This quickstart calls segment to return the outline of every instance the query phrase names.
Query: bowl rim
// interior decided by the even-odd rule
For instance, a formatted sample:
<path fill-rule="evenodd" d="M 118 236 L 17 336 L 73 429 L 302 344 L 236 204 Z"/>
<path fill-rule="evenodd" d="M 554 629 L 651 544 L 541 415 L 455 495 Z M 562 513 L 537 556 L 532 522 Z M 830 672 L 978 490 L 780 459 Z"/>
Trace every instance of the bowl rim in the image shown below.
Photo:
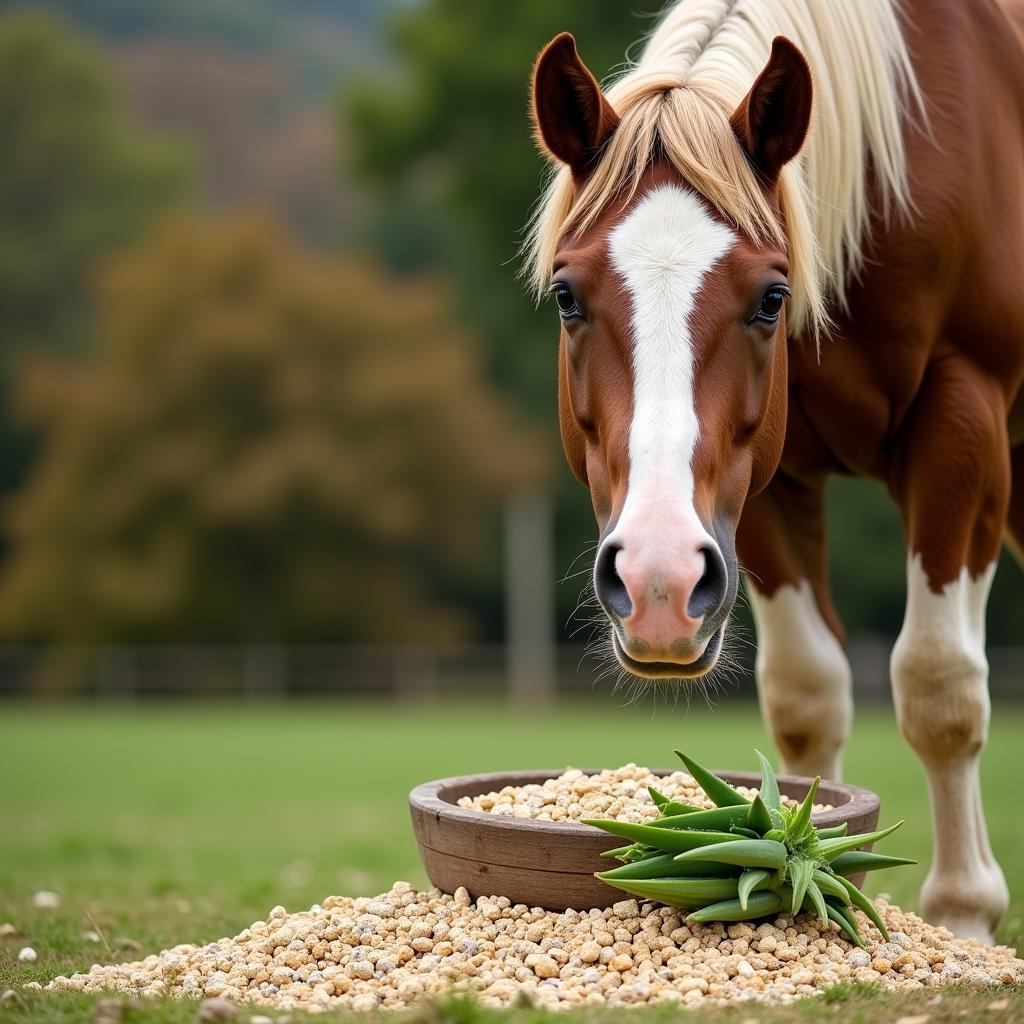
<path fill-rule="evenodd" d="M 565 838 L 592 839 L 606 834 L 600 829 L 574 821 L 551 821 L 500 815 L 462 807 L 440 794 L 463 789 L 482 794 L 495 789 L 494 783 L 500 781 L 504 785 L 523 785 L 537 783 L 560 776 L 569 768 L 556 769 L 510 770 L 440 778 L 417 785 L 409 794 L 410 810 L 416 812 L 480 827 L 509 830 L 549 836 L 553 831 Z M 814 813 L 812 820 L 817 827 L 830 827 L 877 810 L 881 800 L 873 791 L 846 783 L 822 779 L 821 785 L 836 794 L 845 794 L 848 798 L 838 805 L 831 798 L 832 809 Z M 745 786 L 760 782 L 760 773 L 718 769 L 714 772 L 728 781 Z M 783 773 L 778 775 L 779 784 L 806 794 L 813 780 L 808 777 Z M 656 776 L 666 776 L 682 769 L 649 769 Z M 603 769 L 581 768 L 584 774 L 597 774 Z"/>

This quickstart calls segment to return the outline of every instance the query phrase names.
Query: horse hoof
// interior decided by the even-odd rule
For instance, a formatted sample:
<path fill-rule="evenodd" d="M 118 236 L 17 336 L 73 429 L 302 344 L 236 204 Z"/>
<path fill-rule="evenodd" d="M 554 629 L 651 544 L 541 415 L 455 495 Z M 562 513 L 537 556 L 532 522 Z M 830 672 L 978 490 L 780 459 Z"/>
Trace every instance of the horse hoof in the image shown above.
<path fill-rule="evenodd" d="M 994 944 L 994 934 L 988 923 L 981 917 L 950 917 L 944 918 L 940 915 L 928 918 L 930 924 L 947 928 L 958 939 L 974 939 L 981 943 L 989 945 Z"/>
<path fill-rule="evenodd" d="M 924 918 L 931 924 L 947 928 L 959 939 L 974 939 L 987 944 L 993 944 L 995 930 L 1008 907 L 1008 890 L 1001 870 L 994 864 L 980 865 L 969 879 L 945 877 L 932 873 L 927 878 L 921 891 L 921 903 Z"/>

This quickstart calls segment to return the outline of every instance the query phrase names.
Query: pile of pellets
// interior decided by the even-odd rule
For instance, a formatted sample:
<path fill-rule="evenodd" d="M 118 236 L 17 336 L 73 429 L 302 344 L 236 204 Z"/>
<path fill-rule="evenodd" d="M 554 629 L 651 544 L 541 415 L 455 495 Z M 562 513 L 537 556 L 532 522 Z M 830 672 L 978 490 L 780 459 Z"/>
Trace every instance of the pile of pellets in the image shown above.
<path fill-rule="evenodd" d="M 649 769 L 631 764 L 589 775 L 578 769 L 570 769 L 559 776 L 540 783 L 506 787 L 496 792 L 459 798 L 458 805 L 464 808 L 513 817 L 552 821 L 572 821 L 590 818 L 614 819 L 642 824 L 658 817 L 660 812 L 648 793 L 647 786 L 654 786 L 669 799 L 703 808 L 712 808 L 714 804 L 690 775 L 681 770 L 666 776 L 658 776 Z M 750 800 L 758 791 L 738 785 L 737 790 Z M 830 810 L 831 804 L 814 804 L 814 811 Z M 783 803 L 792 806 L 797 802 L 783 795 Z"/>
<path fill-rule="evenodd" d="M 764 923 L 687 925 L 677 910 L 627 899 L 606 910 L 551 912 L 513 904 L 505 897 L 471 899 L 464 888 L 451 895 L 417 891 L 400 881 L 387 893 L 373 899 L 332 897 L 306 911 L 289 915 L 281 906 L 236 936 L 203 946 L 182 945 L 135 963 L 93 966 L 88 973 L 53 980 L 49 988 L 97 991 L 112 989 L 140 996 L 214 997 L 255 1006 L 312 1011 L 401 1009 L 454 988 L 473 992 L 487 1006 L 506 1007 L 526 999 L 541 1007 L 564 1008 L 591 1004 L 617 1006 L 670 1002 L 689 1007 L 754 999 L 785 1003 L 851 979 L 898 989 L 921 989 L 953 982 L 997 986 L 1024 983 L 1024 963 L 1009 949 L 960 940 L 881 900 L 876 904 L 892 935 L 885 944 L 859 911 L 858 922 L 869 948 L 855 948 L 833 926 L 823 931 L 813 915 L 781 916 Z"/>

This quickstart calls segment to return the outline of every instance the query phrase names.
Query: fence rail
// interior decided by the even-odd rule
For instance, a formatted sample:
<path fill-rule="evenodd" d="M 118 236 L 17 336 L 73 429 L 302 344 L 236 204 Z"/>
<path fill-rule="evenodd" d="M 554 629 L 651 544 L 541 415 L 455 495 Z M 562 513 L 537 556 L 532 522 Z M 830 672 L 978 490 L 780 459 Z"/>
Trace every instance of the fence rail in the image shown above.
<path fill-rule="evenodd" d="M 232 646 L 60 647 L 0 647 L 0 698 L 72 696 L 114 700 L 118 699 L 230 697 L 261 698 L 356 696 L 412 701 L 514 695 L 516 668 L 503 644 L 483 644 L 454 647 L 404 646 Z M 888 663 L 891 640 L 860 635 L 848 645 L 858 699 L 870 701 L 889 700 Z M 579 647 L 564 645 L 557 649 L 555 684 L 558 696 L 611 691 L 616 680 Z M 989 650 L 992 693 L 999 697 L 1024 697 L 1024 647 L 997 647 Z M 724 686 L 726 698 L 754 696 L 751 654 Z"/>

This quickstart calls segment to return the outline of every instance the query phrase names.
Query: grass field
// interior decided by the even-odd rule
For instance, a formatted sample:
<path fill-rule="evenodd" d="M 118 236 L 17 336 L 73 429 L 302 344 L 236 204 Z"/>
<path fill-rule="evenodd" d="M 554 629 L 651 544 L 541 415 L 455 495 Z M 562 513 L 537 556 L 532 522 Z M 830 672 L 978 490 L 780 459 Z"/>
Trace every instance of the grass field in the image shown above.
<path fill-rule="evenodd" d="M 543 714 L 516 714 L 497 704 L 419 709 L 354 704 L 270 706 L 0 707 L 0 922 L 12 921 L 22 936 L 0 940 L 0 989 L 71 973 L 104 958 L 134 959 L 166 946 L 233 935 L 277 903 L 299 910 L 331 893 L 374 894 L 398 878 L 425 885 L 408 821 L 406 793 L 418 781 L 443 775 L 509 768 L 615 765 L 631 760 L 652 765 L 670 765 L 672 746 L 682 746 L 712 766 L 751 766 L 751 747 L 771 749 L 754 707 L 739 703 L 715 709 L 620 708 L 604 695 L 590 701 Z M 929 854 L 929 818 L 923 774 L 885 709 L 862 712 L 846 760 L 846 778 L 881 793 L 884 823 L 905 817 L 908 824 L 887 842 L 887 852 L 922 859 L 921 867 L 887 873 L 875 884 L 912 909 Z M 996 707 L 983 772 L 992 842 L 1013 889 L 1013 904 L 999 936 L 1007 944 L 1024 945 L 1024 822 L 1019 793 L 1024 707 Z M 743 1018 L 777 1023 L 829 1014 L 843 1020 L 885 1020 L 920 1011 L 921 997 L 900 999 L 862 991 L 840 991 L 829 1001 L 790 1010 L 757 1010 Z M 0 1007 L 0 1019 L 22 1022 L 92 1020 L 91 1001 L 83 996 L 28 993 Z M 928 1011 L 930 1020 L 1024 1020 L 1024 995 L 1012 992 L 1007 1009 L 987 1011 L 993 993 L 950 993 Z M 166 1002 L 134 1011 L 131 1021 L 192 1021 L 195 1007 Z M 490 1021 L 493 1015 L 454 1005 L 429 1010 L 429 1020 Z M 58 910 L 36 910 L 31 895 L 44 888 L 62 896 Z M 40 953 L 35 965 L 18 963 L 17 950 L 28 943 Z M 520 1024 L 538 1016 L 524 1009 L 495 1017 Z M 658 1010 L 638 1012 L 637 1022 L 669 1019 Z M 103 933 L 100 944 L 82 937 L 87 930 Z M 708 1022 L 731 1018 L 703 1012 Z"/>

